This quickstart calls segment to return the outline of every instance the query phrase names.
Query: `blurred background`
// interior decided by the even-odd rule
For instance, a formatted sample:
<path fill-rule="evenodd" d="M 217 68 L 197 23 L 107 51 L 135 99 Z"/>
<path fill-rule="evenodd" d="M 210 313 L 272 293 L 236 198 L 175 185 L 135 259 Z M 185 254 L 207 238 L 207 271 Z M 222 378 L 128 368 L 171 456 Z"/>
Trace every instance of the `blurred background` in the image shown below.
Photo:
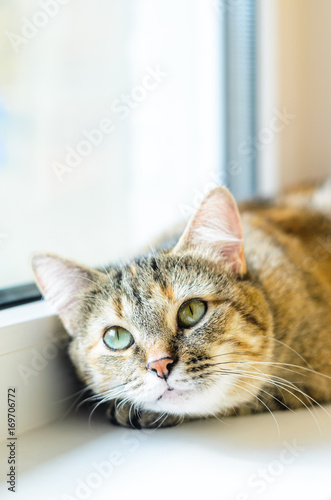
<path fill-rule="evenodd" d="M 292 184 L 303 181 L 319 182 L 331 173 L 331 100 L 328 95 L 331 84 L 331 0 L 98 0 L 0 0 L 0 289 L 31 283 L 30 257 L 35 251 L 51 251 L 92 266 L 106 265 L 132 255 L 165 230 L 189 216 L 209 189 L 218 184 L 226 184 L 240 201 L 255 195 L 270 196 Z"/>

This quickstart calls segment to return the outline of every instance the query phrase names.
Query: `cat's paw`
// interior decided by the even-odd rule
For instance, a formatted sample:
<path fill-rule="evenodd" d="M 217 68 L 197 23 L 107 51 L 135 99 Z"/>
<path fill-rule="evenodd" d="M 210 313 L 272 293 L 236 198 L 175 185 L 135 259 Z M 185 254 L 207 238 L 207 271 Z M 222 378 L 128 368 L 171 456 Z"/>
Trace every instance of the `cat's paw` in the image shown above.
<path fill-rule="evenodd" d="M 156 428 L 177 426 L 183 422 L 183 418 L 181 417 L 167 414 L 148 411 L 144 411 L 136 409 L 129 403 L 121 404 L 120 402 L 116 405 L 112 401 L 107 411 L 107 416 L 112 424 L 136 429 L 140 429 L 144 428 L 148 429 Z"/>

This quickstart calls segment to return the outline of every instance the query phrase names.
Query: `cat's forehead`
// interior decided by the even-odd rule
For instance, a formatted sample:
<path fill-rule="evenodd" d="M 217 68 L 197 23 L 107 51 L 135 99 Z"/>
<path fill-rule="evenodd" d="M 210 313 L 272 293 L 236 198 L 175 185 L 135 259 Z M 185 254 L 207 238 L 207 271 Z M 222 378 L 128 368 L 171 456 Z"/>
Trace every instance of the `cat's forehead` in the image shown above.
<path fill-rule="evenodd" d="M 227 280 L 221 273 L 217 273 L 211 264 L 192 254 L 176 255 L 166 252 L 160 252 L 147 257 L 137 259 L 121 267 L 111 269 L 109 273 L 109 283 L 110 293 L 118 309 L 123 308 L 124 303 L 133 308 L 138 308 L 141 314 L 145 309 L 151 313 L 153 312 L 153 306 L 159 307 L 159 312 L 164 307 L 195 297 L 203 297 L 214 295 L 226 286 Z"/>

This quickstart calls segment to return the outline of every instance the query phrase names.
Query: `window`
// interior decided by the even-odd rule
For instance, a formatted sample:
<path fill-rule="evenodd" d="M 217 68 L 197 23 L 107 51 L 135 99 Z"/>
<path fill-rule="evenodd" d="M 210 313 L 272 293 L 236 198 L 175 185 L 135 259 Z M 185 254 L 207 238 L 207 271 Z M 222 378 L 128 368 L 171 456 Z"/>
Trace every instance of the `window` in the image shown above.
<path fill-rule="evenodd" d="M 191 214 L 207 190 L 218 184 L 227 184 L 239 200 L 254 195 L 257 187 L 256 168 L 257 152 L 254 146 L 256 123 L 256 6 L 254 0 L 225 0 L 168 2 L 141 0 L 134 2 L 100 1 L 97 6 L 88 0 L 79 3 L 57 0 L 42 3 L 17 0 L 0 6 L 6 29 L 1 55 L 0 114 L 1 139 L 0 148 L 0 200 L 2 216 L 0 220 L 0 306 L 34 300 L 40 296 L 34 284 L 29 262 L 33 252 L 52 251 L 95 267 L 124 259 L 145 247 L 154 237 Z"/>
<path fill-rule="evenodd" d="M 124 1 L 74 2 L 59 0 L 44 2 L 15 0 L 2 3 L 0 7 L 5 29 L 5 37 L 1 48 L 0 119 L 1 135 L 0 154 L 0 289 L 33 282 L 29 263 L 32 252 L 51 251 L 95 267 L 125 258 L 143 247 L 168 227 L 186 217 L 198 199 L 212 183 L 217 184 L 222 163 L 222 144 L 225 140 L 221 127 L 223 75 L 220 63 L 222 49 L 219 7 L 212 2 L 186 0 L 179 2 Z"/>

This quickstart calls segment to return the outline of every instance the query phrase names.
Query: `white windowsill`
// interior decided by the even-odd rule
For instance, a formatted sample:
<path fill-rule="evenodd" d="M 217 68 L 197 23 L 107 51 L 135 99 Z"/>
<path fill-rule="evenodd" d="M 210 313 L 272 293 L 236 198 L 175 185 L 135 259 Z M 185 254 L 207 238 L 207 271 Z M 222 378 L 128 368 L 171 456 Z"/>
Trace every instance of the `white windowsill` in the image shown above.
<path fill-rule="evenodd" d="M 0 392 L 2 396 L 1 407 L 6 407 L 7 395 L 8 388 L 15 388 L 17 395 L 17 407 L 16 411 L 17 423 L 17 434 L 21 434 L 57 419 L 62 415 L 66 407 L 66 397 L 70 392 L 72 385 L 66 360 L 66 342 L 67 336 L 60 321 L 50 306 L 44 301 L 36 302 L 7 309 L 0 312 Z M 6 437 L 7 427 L 7 412 L 3 410 L 0 414 L 0 441 Z"/>
<path fill-rule="evenodd" d="M 50 304 L 43 300 L 38 301 L 6 309 L 0 311 L 0 328 L 2 328 L 27 321 L 56 315 L 55 311 Z"/>
<path fill-rule="evenodd" d="M 144 499 L 153 494 L 160 500 L 178 499 L 240 500 L 259 499 L 312 500 L 331 500 L 331 488 L 329 479 L 331 450 L 331 430 L 330 419 L 321 409 L 315 412 L 322 431 L 320 435 L 315 421 L 308 412 L 303 410 L 295 413 L 283 412 L 275 413 L 280 429 L 280 437 L 271 414 L 231 418 L 222 423 L 216 420 L 193 422 L 180 427 L 154 431 L 138 431 L 110 426 L 102 416 L 94 417 L 89 427 L 87 414 L 73 415 L 66 420 L 51 424 L 20 437 L 18 444 L 19 470 L 15 500 L 55 500 L 127 498 Z M 13 498 L 3 482 L 0 486 L 1 499 Z M 104 478 L 99 470 L 103 463 Z M 111 471 L 109 462 L 113 463 Z"/>

